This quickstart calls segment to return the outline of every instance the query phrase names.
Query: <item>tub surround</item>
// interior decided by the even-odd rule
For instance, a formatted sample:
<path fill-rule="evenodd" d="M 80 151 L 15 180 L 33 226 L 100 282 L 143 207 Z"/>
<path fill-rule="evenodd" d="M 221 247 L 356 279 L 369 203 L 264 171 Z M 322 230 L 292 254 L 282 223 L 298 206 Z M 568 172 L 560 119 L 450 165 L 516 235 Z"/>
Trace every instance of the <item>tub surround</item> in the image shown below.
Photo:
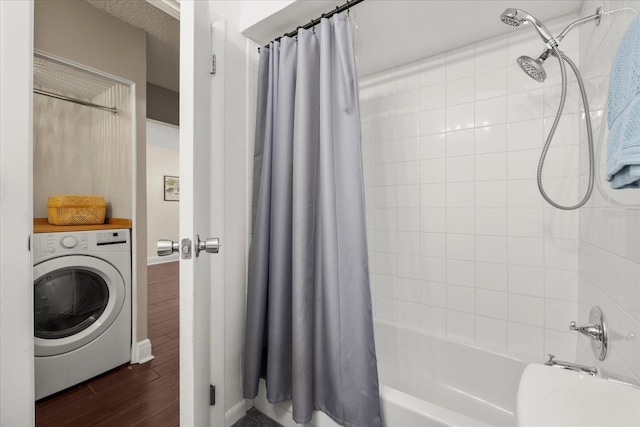
<path fill-rule="evenodd" d="M 601 307 L 607 318 L 611 335 L 609 354 L 604 362 L 598 361 L 592 353 L 589 340 L 581 336 L 578 342 L 577 353 L 577 362 L 591 366 L 595 364 L 610 374 L 614 374 L 633 383 L 640 383 L 640 267 L 640 192 L 636 189 L 612 190 L 606 179 L 606 158 L 608 133 L 606 117 L 610 70 L 621 39 L 636 13 L 631 10 L 605 16 L 597 28 L 584 27 L 580 29 L 580 47 L 581 71 L 585 77 L 592 114 L 596 155 L 596 183 L 593 197 L 586 206 L 579 210 L 579 316 L 576 320 L 581 324 L 589 323 L 589 312 L 592 306 L 597 305 Z M 628 6 L 640 11 L 640 0 L 608 0 L 604 1 L 585 1 L 582 9 L 585 14 L 601 5 L 604 11 Z M 585 155 L 580 160 L 580 175 L 586 174 L 589 167 Z M 580 139 L 582 144 L 586 144 L 586 134 L 581 130 Z"/>
<path fill-rule="evenodd" d="M 549 351 L 566 360 L 575 360 L 577 334 L 569 333 L 568 324 L 578 316 L 578 213 L 560 211 L 545 204 L 536 186 L 536 168 L 545 136 L 557 110 L 561 82 L 557 61 L 546 61 L 548 78 L 542 85 L 525 75 L 515 62 L 518 55 L 539 53 L 544 45 L 534 31 L 518 31 L 362 78 L 360 83 L 364 165 L 370 263 L 376 318 L 535 356 L 542 362 Z M 545 171 L 545 187 L 554 199 L 568 204 L 578 200 L 579 91 L 574 81 L 570 81 L 565 112 L 550 150 Z M 563 50 L 579 63 L 577 30 L 563 39 Z M 549 22 L 550 31 L 558 33 L 577 16 Z"/>

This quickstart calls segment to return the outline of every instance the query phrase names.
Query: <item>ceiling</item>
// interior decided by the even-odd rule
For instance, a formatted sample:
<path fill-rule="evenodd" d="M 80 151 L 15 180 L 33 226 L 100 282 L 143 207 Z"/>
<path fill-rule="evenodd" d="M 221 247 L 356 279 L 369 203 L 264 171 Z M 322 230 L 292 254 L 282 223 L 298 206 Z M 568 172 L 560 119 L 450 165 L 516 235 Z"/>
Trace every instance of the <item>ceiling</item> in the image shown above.
<path fill-rule="evenodd" d="M 504 8 L 511 7 L 525 10 L 544 21 L 580 11 L 583 0 L 406 0 L 367 0 L 352 8 L 357 28 L 354 35 L 360 75 L 366 75 L 431 56 L 518 29 L 506 26 L 498 19 Z M 150 83 L 178 92 L 179 88 L 179 21 L 171 10 L 164 12 L 158 7 L 170 3 L 175 8 L 180 8 L 177 0 L 84 0 L 90 4 L 121 20 L 147 32 L 147 78 Z M 302 0 L 295 2 L 295 11 L 285 9 L 245 30 L 243 34 L 262 45 L 337 6 L 343 4 L 344 0 Z"/>
<path fill-rule="evenodd" d="M 499 17 L 506 8 L 515 8 L 525 10 L 543 21 L 580 11 L 583 2 L 578 0 L 534 1 L 510 0 L 474 1 L 380 1 L 365 1 L 354 8 L 357 30 L 356 48 L 359 60 L 358 65 L 360 75 L 366 75 L 402 64 L 411 62 L 519 29 L 503 24 Z"/>
<path fill-rule="evenodd" d="M 401 65 L 519 29 L 504 25 L 498 17 L 507 8 L 516 8 L 525 10 L 544 21 L 580 11 L 583 1 L 579 0 L 366 0 L 351 9 L 357 28 L 354 34 L 359 75 L 367 75 Z M 291 13 L 292 6 L 285 10 L 262 21 L 242 32 L 262 45 L 312 19 L 344 2 L 340 0 L 297 1 L 297 13 Z M 307 5 L 302 12 L 300 5 Z"/>

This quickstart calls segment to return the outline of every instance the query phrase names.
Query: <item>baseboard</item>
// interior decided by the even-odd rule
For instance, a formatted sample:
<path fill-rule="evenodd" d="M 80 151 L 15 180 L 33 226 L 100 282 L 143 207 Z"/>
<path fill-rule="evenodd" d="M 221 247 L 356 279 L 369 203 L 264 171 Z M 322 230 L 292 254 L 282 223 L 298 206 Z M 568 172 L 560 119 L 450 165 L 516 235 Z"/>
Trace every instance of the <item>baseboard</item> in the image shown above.
<path fill-rule="evenodd" d="M 142 364 L 150 361 L 154 359 L 154 357 L 152 354 L 152 345 L 150 339 L 146 339 L 136 343 L 136 345 L 134 345 L 134 349 L 132 358 L 132 362 Z"/>
<path fill-rule="evenodd" d="M 179 260 L 179 254 L 175 253 L 177 254 L 173 254 L 166 256 L 159 257 L 159 256 L 152 257 L 148 257 L 147 260 L 147 265 L 152 265 L 165 263 L 177 261 Z"/>
<path fill-rule="evenodd" d="M 225 412 L 225 425 L 230 426 L 234 424 L 246 414 L 247 410 L 247 406 L 244 399 L 235 404 L 232 408 Z"/>

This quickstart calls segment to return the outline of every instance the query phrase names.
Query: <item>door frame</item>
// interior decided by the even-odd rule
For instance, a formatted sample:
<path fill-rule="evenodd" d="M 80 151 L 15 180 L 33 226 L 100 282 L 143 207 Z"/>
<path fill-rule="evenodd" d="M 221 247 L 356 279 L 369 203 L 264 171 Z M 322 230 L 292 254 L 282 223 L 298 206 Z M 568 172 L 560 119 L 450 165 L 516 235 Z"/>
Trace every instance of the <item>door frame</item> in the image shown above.
<path fill-rule="evenodd" d="M 211 55 L 213 49 L 210 2 L 191 0 L 181 2 L 181 16 L 180 143 L 180 167 L 181 185 L 180 216 L 180 239 L 189 238 L 195 247 L 197 235 L 202 240 L 218 236 L 224 245 L 224 162 L 224 115 L 219 114 L 224 97 L 217 91 L 222 83 L 222 76 L 210 74 Z M 224 425 L 224 246 L 218 254 L 201 253 L 199 257 L 194 254 L 190 260 L 180 259 L 180 425 Z M 216 385 L 217 396 L 215 406 L 209 404 L 209 385 Z M 224 38 L 220 37 L 218 43 L 224 43 Z"/>
<path fill-rule="evenodd" d="M 0 424 L 28 426 L 35 423 L 34 388 L 33 307 L 31 235 L 33 230 L 33 179 L 32 175 L 33 119 L 33 70 L 34 0 L 18 1 L 0 1 L 0 284 L 0 378 Z"/>

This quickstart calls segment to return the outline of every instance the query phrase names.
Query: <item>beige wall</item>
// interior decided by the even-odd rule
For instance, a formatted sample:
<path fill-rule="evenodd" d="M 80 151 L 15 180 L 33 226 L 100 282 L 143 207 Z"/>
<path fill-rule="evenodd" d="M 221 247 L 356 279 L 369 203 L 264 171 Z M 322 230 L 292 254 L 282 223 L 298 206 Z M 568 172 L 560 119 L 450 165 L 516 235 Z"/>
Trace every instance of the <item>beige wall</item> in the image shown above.
<path fill-rule="evenodd" d="M 179 126 L 179 93 L 155 85 L 147 82 L 147 118 L 174 125 Z"/>
<path fill-rule="evenodd" d="M 134 283 L 137 287 L 137 341 L 147 338 L 147 315 L 146 226 L 146 129 L 145 125 L 146 113 L 146 36 L 144 32 L 120 21 L 96 9 L 82 1 L 36 0 L 35 5 L 35 25 L 34 44 L 37 49 L 135 82 L 136 104 L 136 162 L 137 174 L 135 187 L 138 201 L 133 219 L 135 236 L 138 243 L 137 252 L 134 256 L 134 262 L 138 267 L 135 274 Z"/>

